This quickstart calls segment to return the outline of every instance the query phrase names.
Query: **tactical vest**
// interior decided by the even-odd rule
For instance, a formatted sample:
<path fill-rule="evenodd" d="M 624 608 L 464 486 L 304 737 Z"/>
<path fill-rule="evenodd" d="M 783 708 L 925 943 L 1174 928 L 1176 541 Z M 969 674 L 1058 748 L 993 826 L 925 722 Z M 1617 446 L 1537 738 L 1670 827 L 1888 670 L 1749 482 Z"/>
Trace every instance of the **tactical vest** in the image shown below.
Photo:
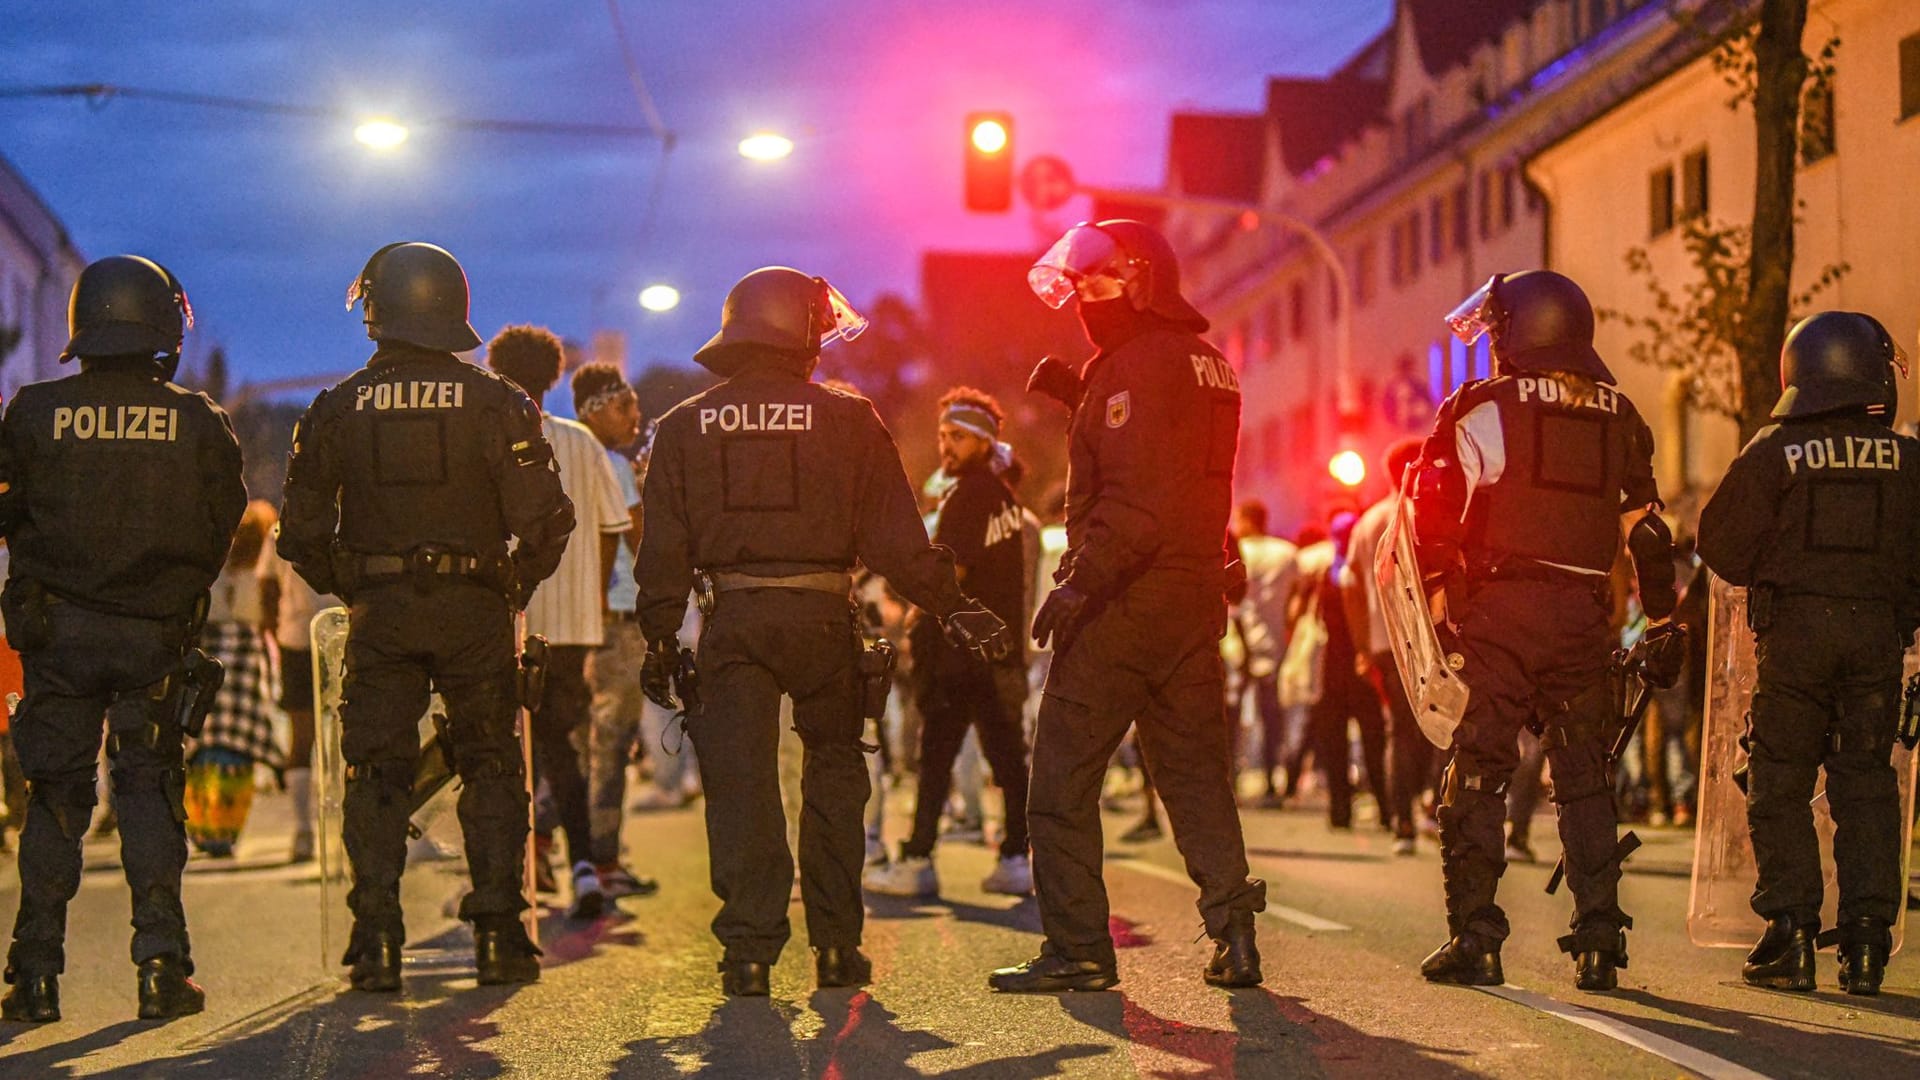
<path fill-rule="evenodd" d="M 1498 410 L 1505 462 L 1498 481 L 1473 493 L 1464 548 L 1470 562 L 1496 563 L 1513 556 L 1605 573 L 1613 566 L 1621 541 L 1620 514 L 1632 474 L 1650 468 L 1651 437 L 1633 404 L 1615 388 L 1560 374 L 1533 373 L 1496 377 L 1463 393 L 1454 420 L 1463 421 L 1472 410 L 1490 402 Z"/>
<path fill-rule="evenodd" d="M 1786 423 L 1761 434 L 1750 451 L 1773 456 L 1780 500 L 1770 522 L 1754 524 L 1771 530 L 1754 579 L 1786 592 L 1861 599 L 1890 597 L 1910 576 L 1911 532 L 1920 510 L 1915 471 L 1920 471 L 1920 442 L 1893 433 L 1883 424 L 1867 416 L 1832 416 Z"/>

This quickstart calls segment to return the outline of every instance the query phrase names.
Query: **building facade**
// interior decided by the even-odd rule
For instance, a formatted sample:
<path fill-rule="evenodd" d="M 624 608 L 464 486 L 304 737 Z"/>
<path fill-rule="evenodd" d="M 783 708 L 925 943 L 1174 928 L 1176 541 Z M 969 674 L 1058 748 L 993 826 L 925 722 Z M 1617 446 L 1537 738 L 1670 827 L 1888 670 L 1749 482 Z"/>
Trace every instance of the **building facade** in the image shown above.
<path fill-rule="evenodd" d="M 66 317 L 70 291 L 85 263 L 59 220 L 4 157 L 0 157 L 0 396 L 10 399 L 21 385 L 57 376 L 59 355 L 68 340 Z"/>

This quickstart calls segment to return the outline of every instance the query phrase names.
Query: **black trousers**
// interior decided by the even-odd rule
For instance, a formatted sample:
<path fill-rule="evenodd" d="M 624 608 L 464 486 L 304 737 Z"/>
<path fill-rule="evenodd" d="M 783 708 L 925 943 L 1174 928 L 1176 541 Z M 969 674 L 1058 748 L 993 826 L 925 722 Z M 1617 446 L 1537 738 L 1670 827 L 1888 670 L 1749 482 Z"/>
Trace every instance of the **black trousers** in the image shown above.
<path fill-rule="evenodd" d="M 949 657 L 918 700 L 923 721 L 920 737 L 920 768 L 913 833 L 901 850 L 904 857 L 930 856 L 937 841 L 939 819 L 951 789 L 953 767 L 970 725 L 978 734 L 979 745 L 1004 796 L 1006 819 L 1000 854 L 1003 858 L 1027 855 L 1029 844 L 1027 813 L 1029 768 L 1023 709 L 1027 694 L 1026 673 L 1024 662 L 989 663 Z"/>
<path fill-rule="evenodd" d="M 1359 727 L 1364 770 L 1369 788 L 1386 821 L 1389 801 L 1386 779 L 1386 724 L 1378 696 L 1369 683 L 1354 672 L 1354 653 L 1344 649 L 1329 649 L 1325 653 L 1321 699 L 1309 708 L 1308 739 L 1313 747 L 1313 756 L 1328 788 L 1330 823 L 1336 827 L 1349 827 L 1352 815 L 1351 747 L 1348 734 L 1348 720 L 1353 720 Z"/>
<path fill-rule="evenodd" d="M 1500 579 L 1475 585 L 1462 606 L 1458 640 L 1448 643 L 1465 657 L 1461 675 L 1472 690 L 1465 718 L 1458 728 L 1439 815 L 1448 920 L 1451 933 L 1472 932 L 1496 944 L 1508 937 L 1510 924 L 1494 897 L 1504 869 L 1505 794 L 1519 763 L 1518 731 L 1537 717 L 1544 724 L 1560 831 L 1575 908 L 1570 935 L 1559 940 L 1564 951 L 1616 950 L 1620 931 L 1632 923 L 1618 907 L 1617 823 L 1606 768 L 1605 731 L 1614 708 L 1608 689 L 1608 668 L 1615 642 L 1599 587 L 1568 574 L 1547 579 Z"/>
<path fill-rule="evenodd" d="M 448 579 L 419 592 L 410 582 L 382 584 L 359 589 L 352 599 L 341 712 L 343 753 L 349 769 L 343 808 L 343 837 L 355 878 L 349 897 L 356 928 L 346 962 L 350 962 L 371 932 L 385 931 L 404 937 L 399 886 L 405 863 L 409 794 L 420 747 L 418 724 L 435 689 L 445 698 L 454 764 L 462 783 L 457 809 L 474 890 L 462 900 L 460 918 L 489 925 L 508 926 L 527 905 L 522 878 L 528 819 L 528 794 L 515 720 L 518 705 L 512 616 L 504 597 L 487 587 L 465 579 Z"/>
<path fill-rule="evenodd" d="M 791 934 L 788 912 L 795 862 L 788 848 L 778 772 L 780 697 L 792 697 L 794 724 L 803 744 L 799 871 L 809 939 L 814 948 L 858 946 L 865 918 L 859 883 L 865 853 L 864 806 L 870 790 L 861 741 L 864 731 L 856 664 L 861 644 L 848 600 L 833 594 L 799 589 L 762 589 L 727 592 L 703 625 L 698 654 L 703 708 L 688 721 L 705 793 L 711 883 L 722 905 L 711 926 L 730 959 L 775 963 Z"/>
<path fill-rule="evenodd" d="M 14 977 L 63 972 L 67 906 L 78 890 L 82 866 L 82 845 L 96 801 L 95 777 L 105 718 L 125 877 L 132 895 L 133 962 L 171 955 L 190 961 L 190 946 L 180 892 L 187 851 L 184 829 L 182 733 L 167 704 L 153 697 L 158 684 L 180 665 L 184 623 L 101 614 L 57 601 L 48 607 L 49 643 L 22 654 L 25 694 L 12 724 L 13 739 L 30 792 L 18 859 L 22 891 L 7 968 Z"/>
<path fill-rule="evenodd" d="M 1383 807 L 1383 816 L 1398 838 L 1414 838 L 1417 834 L 1416 806 L 1432 772 L 1435 747 L 1422 732 L 1415 718 L 1394 656 L 1390 651 L 1373 655 L 1372 659 L 1382 678 L 1387 700 L 1387 784 L 1389 800 Z"/>
<path fill-rule="evenodd" d="M 1773 625 L 1758 637 L 1758 679 L 1749 716 L 1748 820 L 1759 874 L 1751 905 L 1760 916 L 1817 925 L 1822 910 L 1824 881 L 1811 807 L 1818 769 L 1826 769 L 1826 793 L 1835 828 L 1834 845 L 1841 921 L 1864 919 L 1890 926 L 1904 898 L 1900 874 L 1903 837 L 1897 776 L 1890 762 L 1899 706 L 1903 648 L 1890 606 L 1883 602 L 1784 596 L 1775 601 Z"/>
<path fill-rule="evenodd" d="M 593 861 L 586 781 L 572 736 L 589 722 L 592 696 L 584 674 L 590 646 L 550 646 L 541 701 L 531 717 L 535 772 L 547 781 L 573 863 Z"/>
<path fill-rule="evenodd" d="M 1101 872 L 1104 849 L 1098 800 L 1108 761 L 1132 724 L 1189 874 L 1202 891 L 1197 905 L 1210 935 L 1220 937 L 1232 912 L 1265 909 L 1265 882 L 1251 880 L 1231 782 L 1233 736 L 1224 706 L 1224 672 L 1217 645 L 1225 614 L 1221 603 L 1188 580 L 1164 584 L 1144 578 L 1094 615 L 1069 646 L 1054 657 L 1038 719 L 1028 806 L 1036 887 L 1048 949 L 1071 959 L 1113 963 L 1114 947 L 1108 930 L 1109 903 Z"/>

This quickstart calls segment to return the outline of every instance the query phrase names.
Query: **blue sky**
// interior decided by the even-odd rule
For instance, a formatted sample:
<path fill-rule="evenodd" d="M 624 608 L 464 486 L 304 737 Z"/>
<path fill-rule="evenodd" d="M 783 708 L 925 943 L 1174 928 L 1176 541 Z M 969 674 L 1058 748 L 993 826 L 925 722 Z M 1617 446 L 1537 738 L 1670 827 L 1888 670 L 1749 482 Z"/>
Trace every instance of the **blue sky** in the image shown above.
<path fill-rule="evenodd" d="M 921 0 L 624 0 L 620 7 L 643 74 L 678 144 L 660 182 L 661 152 L 653 143 L 434 131 L 420 121 L 433 115 L 642 124 L 603 2 L 325 3 L 212 0 L 165 4 L 12 0 L 3 19 L 9 45 L 0 87 L 97 81 L 332 106 L 415 121 L 414 138 L 398 153 L 376 157 L 351 140 L 350 124 L 208 111 L 122 99 L 97 110 L 78 100 L 0 100 L 0 148 L 64 220 L 86 256 L 136 251 L 167 263 L 187 285 L 200 317 L 199 344 L 223 343 L 241 380 L 351 369 L 368 354 L 358 319 L 342 310 L 347 283 L 374 248 L 396 239 L 429 239 L 456 252 L 474 283 L 474 322 L 484 337 L 507 322 L 534 321 L 583 340 L 598 325 L 628 330 L 633 367 L 684 360 L 713 330 L 727 286 L 754 266 L 782 262 L 827 275 L 858 303 L 884 290 L 914 294 L 923 249 L 1020 250 L 1073 216 L 967 215 L 960 191 L 963 115 L 976 108 L 1012 110 L 1018 158 L 1058 153 L 1088 182 L 1147 187 L 1161 182 L 1168 113 L 1181 108 L 1257 110 L 1266 74 L 1324 72 L 1386 24 L 1392 0 L 1104 0 L 928 2 Z M 760 127 L 790 133 L 799 147 L 787 162 L 758 166 L 736 156 L 735 142 Z M 634 295 L 655 280 L 683 289 L 682 307 L 665 317 L 641 312 Z"/>

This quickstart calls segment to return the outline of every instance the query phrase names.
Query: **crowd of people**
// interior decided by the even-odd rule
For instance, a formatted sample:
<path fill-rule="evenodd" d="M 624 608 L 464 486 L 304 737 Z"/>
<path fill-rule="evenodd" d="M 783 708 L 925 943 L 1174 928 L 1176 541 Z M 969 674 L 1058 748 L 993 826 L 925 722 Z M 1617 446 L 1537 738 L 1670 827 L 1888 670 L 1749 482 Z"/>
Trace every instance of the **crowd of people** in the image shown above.
<path fill-rule="evenodd" d="M 1241 816 L 1318 794 L 1335 831 L 1372 819 L 1403 856 L 1438 838 L 1449 939 L 1420 965 L 1429 982 L 1498 985 L 1509 923 L 1495 896 L 1506 863 L 1534 859 L 1529 827 L 1543 795 L 1553 800 L 1574 915 L 1560 940 L 1582 991 L 1614 990 L 1632 920 L 1618 905 L 1623 817 L 1694 817 L 1708 569 L 1749 591 L 1760 652 L 1746 777 L 1765 931 L 1742 972 L 1755 985 L 1812 989 L 1816 944 L 1836 944 L 1847 991 L 1878 992 L 1901 894 L 1893 749 L 1901 652 L 1920 625 L 1920 443 L 1889 431 L 1899 353 L 1871 317 L 1834 311 L 1806 319 L 1788 336 L 1777 415 L 1693 521 L 1665 506 L 1653 477 L 1653 436 L 1592 346 L 1592 305 L 1574 282 L 1546 270 L 1495 276 L 1447 319 L 1466 343 L 1490 335 L 1496 376 L 1468 384 L 1440 407 L 1431 433 L 1387 448 L 1391 495 L 1278 538 L 1260 501 L 1233 502 L 1241 385 L 1186 297 L 1166 238 L 1136 221 L 1076 225 L 1031 268 L 1029 285 L 1050 306 L 1074 304 L 1095 355 L 1082 366 L 1043 360 L 1028 387 L 1064 405 L 1069 467 L 1063 500 L 1029 512 L 995 397 L 954 386 L 930 426 L 942 466 L 915 495 L 892 435 L 857 388 L 812 379 L 821 349 L 866 324 L 826 279 L 772 266 L 741 278 L 697 361 L 722 379 L 648 426 L 620 369 L 589 363 L 570 375 L 574 421 L 543 408 L 564 370 L 561 341 L 540 326 L 505 327 L 476 366 L 465 269 L 443 248 L 403 242 L 376 251 L 351 286 L 376 350 L 366 366 L 318 397 L 295 430 L 281 507 L 247 498 L 226 414 L 171 382 L 191 310 L 180 283 L 155 262 L 122 255 L 89 266 L 72 299 L 74 376 L 25 389 L 0 423 L 0 523 L 13 557 L 0 609 L 25 670 L 10 741 L 27 784 L 6 1020 L 56 1020 L 66 921 L 104 744 L 133 906 L 142 1017 L 200 1011 L 179 885 L 188 847 L 230 858 L 263 769 L 295 796 L 294 861 L 314 854 L 311 757 L 318 723 L 340 724 L 353 929 L 342 962 L 356 991 L 399 991 L 407 837 L 429 699 L 457 797 L 471 887 L 460 900 L 481 984 L 528 983 L 541 973 L 520 871 L 531 842 L 536 885 L 579 920 L 661 887 L 623 842 L 630 808 L 703 802 L 726 993 L 766 996 L 797 891 L 821 988 L 867 984 L 863 894 L 939 896 L 938 844 L 992 839 L 998 854 L 985 891 L 1036 898 L 1044 941 L 1037 957 L 987 975 L 999 992 L 1093 991 L 1116 985 L 1100 814 L 1136 778 L 1142 818 L 1122 840 L 1149 840 L 1171 826 L 1215 950 L 1202 979 L 1228 989 L 1264 981 L 1255 927 L 1267 887 L 1249 874 Z M 351 612 L 338 710 L 315 708 L 310 621 L 336 602 Z M 1839 834 L 1840 922 L 1822 933 L 1819 856 L 1807 803 L 1822 768 Z M 1636 731 L 1619 694 L 1623 670 L 1653 690 L 1652 721 Z M 912 786 L 911 829 L 888 844 L 886 794 Z M 1437 702 L 1428 689 L 1450 677 L 1473 693 Z M 629 771 L 642 762 L 652 790 L 629 792 Z"/>

